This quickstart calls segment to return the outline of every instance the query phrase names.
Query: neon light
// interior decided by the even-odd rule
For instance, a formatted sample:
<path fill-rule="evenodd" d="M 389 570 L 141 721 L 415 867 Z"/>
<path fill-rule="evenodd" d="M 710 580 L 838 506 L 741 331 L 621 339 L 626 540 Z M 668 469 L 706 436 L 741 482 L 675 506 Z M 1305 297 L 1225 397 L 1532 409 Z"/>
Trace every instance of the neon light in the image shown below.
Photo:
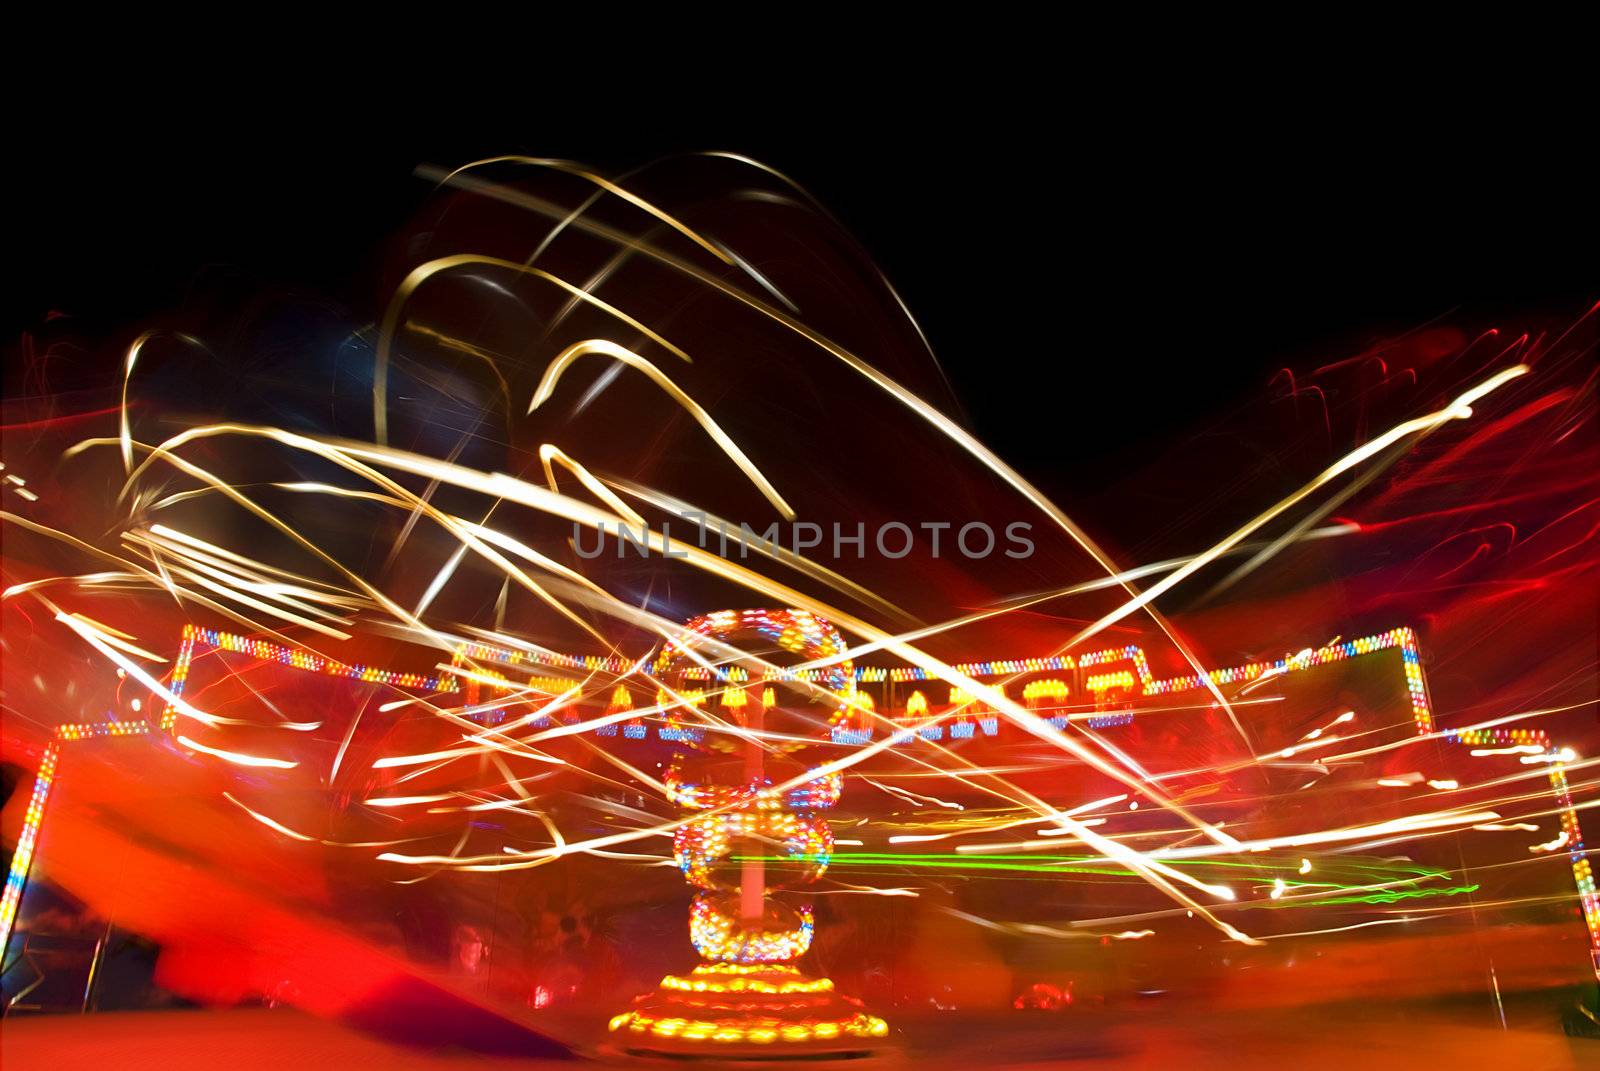
<path fill-rule="evenodd" d="M 814 778 L 780 794 L 757 762 L 746 760 L 742 782 L 717 784 L 689 781 L 676 759 L 664 779 L 668 799 L 684 808 L 708 812 L 676 829 L 673 855 L 686 880 L 700 890 L 688 914 L 691 943 L 706 962 L 689 977 L 666 975 L 656 992 L 636 999 L 634 1009 L 612 1018 L 609 1031 L 648 1036 L 654 1042 L 700 1042 L 753 1044 L 823 1042 L 885 1036 L 887 1024 L 833 995 L 831 980 L 805 978 L 789 964 L 811 948 L 815 918 L 810 904 L 790 908 L 767 896 L 777 885 L 744 886 L 756 873 L 743 845 L 778 842 L 793 881 L 808 885 L 827 871 L 835 843 L 831 827 L 820 813 L 836 804 L 843 784 L 840 773 Z M 845 650 L 842 638 L 827 622 L 801 611 L 722 611 L 689 621 L 686 641 L 669 643 L 654 669 L 664 683 L 690 655 L 698 637 L 732 640 L 752 632 L 811 662 L 837 656 Z M 714 674 L 734 686 L 724 692 L 724 706 L 738 713 L 746 726 L 758 726 L 772 705 L 768 688 L 759 707 L 744 692 L 742 666 Z M 829 721 L 830 736 L 853 731 L 843 722 L 856 684 L 847 660 L 830 666 L 822 683 L 840 701 Z M 700 666 L 700 673 L 680 672 L 679 676 L 711 679 Z M 730 1004 L 730 993 L 744 999 Z"/>
<path fill-rule="evenodd" d="M 737 905 L 722 905 L 716 898 L 700 895 L 691 905 L 689 929 L 692 944 L 703 958 L 713 961 L 726 961 L 744 964 L 785 964 L 805 954 L 810 948 L 814 931 L 814 917 L 810 904 L 796 908 L 797 925 L 779 929 L 748 929 L 733 915 Z"/>
<path fill-rule="evenodd" d="M 1494 728 L 1446 731 L 1447 737 L 1467 746 L 1536 746 L 1551 757 L 1548 774 L 1559 812 L 1562 830 L 1582 909 L 1591 937 L 1591 957 L 1596 975 L 1600 978 L 1600 898 L 1584 843 L 1583 835 L 1571 797 L 1562 751 L 1554 747 L 1546 731 L 1535 729 L 1509 729 Z"/>
<path fill-rule="evenodd" d="M 1023 688 L 1023 701 L 1031 707 L 1042 704 L 1043 700 L 1054 700 L 1057 704 L 1064 703 L 1070 695 L 1070 688 L 1064 681 L 1052 678 L 1030 681 Z"/>
<path fill-rule="evenodd" d="M 988 677 L 1035 672 L 1071 670 L 1075 664 L 1072 656 L 1060 656 L 965 663 L 951 667 L 958 672 L 971 677 Z M 937 679 L 921 667 L 893 667 L 886 672 L 887 680 L 896 683 Z"/>
<path fill-rule="evenodd" d="M 57 775 L 57 769 L 63 744 L 106 738 L 144 736 L 157 729 L 149 721 L 113 721 L 101 723 L 70 723 L 57 727 L 54 739 L 46 747 L 37 770 L 22 827 L 0 899 L 0 956 L 8 945 L 28 878 L 49 796 Z M 185 625 L 169 689 L 175 697 L 180 697 L 186 681 L 197 629 Z M 170 731 L 176 723 L 177 708 L 169 703 L 159 723 L 160 731 Z"/>
<path fill-rule="evenodd" d="M 1116 689 L 1133 689 L 1136 685 L 1133 674 L 1127 671 L 1099 674 L 1088 677 L 1085 683 L 1086 689 L 1092 693 L 1101 693 Z"/>
<path fill-rule="evenodd" d="M 440 677 L 421 674 L 396 672 L 362 665 L 348 665 L 324 658 L 306 650 L 282 647 L 265 641 L 209 629 L 186 626 L 185 635 L 193 631 L 196 638 L 212 648 L 245 654 L 264 661 L 273 661 L 294 668 L 369 682 L 427 691 L 441 691 Z"/>
<path fill-rule="evenodd" d="M 690 977 L 666 976 L 660 984 L 665 988 L 698 993 L 708 992 L 717 994 L 751 992 L 770 994 L 809 993 L 829 991 L 835 987 L 831 979 L 807 979 L 794 967 L 763 965 L 762 974 L 776 973 L 788 977 L 774 983 L 750 976 L 751 969 L 745 965 L 718 965 L 698 965 Z"/>
<path fill-rule="evenodd" d="M 1420 736 L 1433 732 L 1433 719 L 1414 631 L 1406 626 L 1327 646 L 1285 658 L 1160 680 L 1154 679 L 1143 651 L 1134 645 L 1085 654 L 1075 662 L 1069 655 L 972 663 L 954 667 L 971 676 L 988 677 L 1132 662 L 1133 673 L 1096 674 L 1087 681 L 1089 691 L 1138 687 L 1146 697 L 1175 693 L 1289 673 L 1389 650 L 1399 650 L 1414 722 Z M 63 744 L 89 740 L 138 737 L 174 728 L 178 711 L 170 703 L 155 726 L 143 719 L 60 725 L 41 760 L 0 904 L 0 948 L 9 939 L 21 901 Z M 169 686 L 176 697 L 182 695 L 197 644 L 247 655 L 300 670 L 413 689 L 454 692 L 454 682 L 430 675 L 339 663 L 312 652 L 186 624 Z M 1591 942 L 1593 966 L 1600 976 L 1600 900 L 1567 783 L 1562 750 L 1553 747 L 1543 730 L 1455 730 L 1447 736 L 1469 746 L 1534 746 L 1549 756 L 1549 776 Z M 789 651 L 802 651 L 832 628 L 809 614 L 785 622 L 782 611 L 728 611 L 723 618 L 753 625 Z M 823 680 L 842 687 L 848 681 L 896 682 L 932 680 L 921 667 L 853 667 L 844 659 L 820 670 L 779 672 L 768 679 Z M 622 658 L 540 653 L 538 662 L 567 668 L 622 673 L 633 667 Z M 530 655 L 482 644 L 464 644 L 455 656 L 512 665 L 535 661 Z M 873 739 L 871 727 L 849 727 L 835 722 L 829 736 L 834 743 L 860 747 Z M 659 739 L 682 742 L 698 741 L 698 729 L 671 724 L 657 729 Z M 1126 724 L 1134 718 L 1132 710 L 1093 715 L 1087 723 L 1096 728 Z M 1057 698 L 1056 681 L 1034 681 L 1025 686 L 1024 699 Z M 785 800 L 790 807 L 824 807 L 837 800 L 837 788 L 825 788 L 813 800 Z M 915 691 L 906 703 L 905 716 L 927 715 L 927 697 Z M 620 683 L 613 694 L 613 707 L 632 710 L 632 697 Z M 950 727 L 953 739 L 971 739 L 971 722 L 959 719 Z M 641 719 L 624 728 L 627 739 L 644 739 L 649 735 Z M 990 715 L 976 721 L 987 736 L 997 735 L 998 719 Z M 570 682 L 540 678 L 530 684 L 564 690 Z M 847 648 L 837 639 L 826 653 L 811 658 L 837 657 Z M 1064 731 L 1069 719 L 1059 714 L 1046 721 Z M 596 734 L 616 736 L 615 723 L 596 728 Z M 855 692 L 855 701 L 870 708 L 870 696 Z M 842 704 L 837 719 L 850 709 Z"/>
<path fill-rule="evenodd" d="M 29 872 L 44 811 L 54 779 L 61 744 L 53 742 L 45 749 L 35 780 L 21 831 L 3 892 L 0 896 L 0 950 L 8 942 Z"/>
<path fill-rule="evenodd" d="M 887 1035 L 888 1028 L 884 1020 L 859 1012 L 845 1021 L 806 1021 L 786 1024 L 776 1018 L 753 1025 L 742 1019 L 690 1019 L 678 1017 L 654 1017 L 638 1010 L 617 1015 L 610 1021 L 609 1028 L 613 1032 L 625 1029 L 635 1034 L 648 1033 L 663 1038 L 680 1038 L 685 1041 L 742 1042 L 754 1043 L 832 1041 L 844 1036 L 859 1038 L 881 1038 Z"/>

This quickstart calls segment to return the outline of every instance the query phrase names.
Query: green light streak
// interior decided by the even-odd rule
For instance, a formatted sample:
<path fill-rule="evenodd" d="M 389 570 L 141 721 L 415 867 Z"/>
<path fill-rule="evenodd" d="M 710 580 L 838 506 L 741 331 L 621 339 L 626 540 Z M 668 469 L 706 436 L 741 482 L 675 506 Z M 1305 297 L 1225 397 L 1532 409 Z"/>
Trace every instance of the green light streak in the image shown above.
<path fill-rule="evenodd" d="M 762 860 L 770 866 L 829 864 L 833 868 L 884 870 L 951 870 L 976 874 L 984 872 L 1067 877 L 1134 879 L 1133 872 L 1098 855 L 988 854 L 945 852 L 863 852 L 837 852 L 827 856 L 792 856 L 732 855 L 732 861 Z M 1449 897 L 1478 891 L 1480 884 L 1417 888 L 1422 883 L 1451 877 L 1449 871 L 1408 862 L 1340 857 L 1320 860 L 1313 869 L 1319 881 L 1281 879 L 1284 891 L 1290 894 L 1315 890 L 1350 891 L 1350 895 L 1331 895 L 1318 898 L 1265 901 L 1250 906 L 1279 909 L 1362 904 L 1382 905 L 1423 898 Z M 1184 859 L 1162 860 L 1167 866 L 1211 873 L 1214 879 L 1262 880 L 1263 873 L 1300 871 L 1302 856 L 1286 858 L 1259 857 L 1244 861 L 1217 859 Z M 1373 884 L 1410 887 L 1370 890 Z"/>
<path fill-rule="evenodd" d="M 1476 884 L 1437 889 L 1392 890 L 1357 896 L 1336 897 L 1312 901 L 1303 901 L 1296 904 L 1283 906 L 1320 906 L 1357 903 L 1376 904 L 1391 904 L 1402 900 L 1441 896 L 1450 896 L 1477 891 L 1481 886 Z"/>

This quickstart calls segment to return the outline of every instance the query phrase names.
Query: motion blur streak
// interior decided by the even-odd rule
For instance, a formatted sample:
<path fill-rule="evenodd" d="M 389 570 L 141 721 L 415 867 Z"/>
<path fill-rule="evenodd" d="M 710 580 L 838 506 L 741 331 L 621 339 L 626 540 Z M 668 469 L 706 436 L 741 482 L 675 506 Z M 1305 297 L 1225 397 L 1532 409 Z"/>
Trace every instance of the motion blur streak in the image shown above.
<path fill-rule="evenodd" d="M 1083 406 L 1114 414 L 1120 438 L 1167 448 L 1145 471 L 1078 457 L 1034 481 L 977 438 L 898 294 L 810 197 L 779 173 L 735 154 L 693 154 L 615 175 L 543 157 L 500 156 L 435 171 L 436 199 L 381 263 L 370 314 L 216 310 L 118 334 L 89 386 L 5 400 L 5 750 L 31 767 L 5 817 L 16 842 L 0 912 L 9 955 L 51 924 L 50 897 L 153 942 L 163 991 L 214 1004 L 263 999 L 353 1019 L 408 984 L 506 1019 L 576 1008 L 627 1046 L 813 1046 L 883 1037 L 900 1011 L 1079 1012 L 1165 989 L 1214 990 L 1245 1006 L 1394 989 L 1504 996 L 1600 972 L 1600 904 L 1579 819 L 1597 803 L 1592 591 L 1600 573 L 1593 317 L 1489 326 L 1457 314 L 1283 368 L 1235 416 L 1175 443 L 1142 404 L 1160 376 L 1130 359 L 1127 398 L 1077 396 L 995 356 L 991 375 L 1021 420 L 1045 418 L 1066 455 Z M 1053 310 L 1020 306 L 1007 289 L 984 324 L 996 350 L 1065 335 Z M 716 994 L 794 1002 L 770 1023 L 720 1018 Z M 1018 525 L 1029 553 L 971 553 L 968 536 Z M 886 1017 L 801 1015 L 837 987 Z M 653 980 L 686 1016 L 615 1010 Z M 687 935 L 706 963 L 684 970 L 683 879 L 695 887 Z M 987 267 L 945 269 L 977 284 Z"/>

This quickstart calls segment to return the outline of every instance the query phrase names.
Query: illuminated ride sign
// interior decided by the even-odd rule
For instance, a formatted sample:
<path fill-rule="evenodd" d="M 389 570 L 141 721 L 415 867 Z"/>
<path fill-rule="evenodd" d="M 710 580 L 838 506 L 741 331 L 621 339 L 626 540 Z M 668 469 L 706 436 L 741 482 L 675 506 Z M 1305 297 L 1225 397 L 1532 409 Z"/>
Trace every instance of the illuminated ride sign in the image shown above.
<path fill-rule="evenodd" d="M 1156 678 L 1141 647 L 1125 646 L 1086 654 L 967 663 L 953 668 L 973 678 L 995 680 L 1034 675 L 1023 688 L 1023 700 L 1058 731 L 1077 721 L 1093 728 L 1114 728 L 1132 721 L 1132 714 L 1110 699 L 1173 696 L 1205 690 L 1210 685 L 1245 684 L 1298 674 L 1318 667 L 1388 654 L 1399 654 L 1416 740 L 1436 740 L 1483 751 L 1499 749 L 1543 765 L 1561 827 L 1558 847 L 1568 855 L 1589 937 L 1592 966 L 1600 977 L 1600 903 L 1565 773 L 1573 752 L 1555 744 L 1544 730 L 1490 725 L 1459 729 L 1436 729 L 1415 634 L 1403 627 L 1278 659 L 1169 678 Z M 525 653 L 479 644 L 462 645 L 446 673 L 411 673 L 340 663 L 313 652 L 192 625 L 184 629 L 178 656 L 166 687 L 170 699 L 159 718 L 72 723 L 59 726 L 41 756 L 0 903 L 0 948 L 8 945 L 39 842 L 44 817 L 66 751 L 84 745 L 174 733 L 185 686 L 196 654 L 231 652 L 287 668 L 434 695 L 464 692 L 469 705 L 477 705 L 478 692 L 501 687 L 499 677 L 463 667 L 491 663 L 511 670 L 534 661 Z M 955 693 L 945 711 L 932 714 L 925 690 L 933 679 L 923 668 L 852 666 L 840 681 L 838 665 L 818 669 L 783 670 L 736 690 L 757 707 L 766 705 L 772 681 L 802 680 L 844 693 L 852 709 L 830 726 L 831 743 L 862 746 L 887 731 L 893 747 L 946 739 L 952 742 L 999 735 L 1002 717 Z M 742 963 L 711 956 L 713 962 L 689 976 L 669 976 L 661 986 L 686 992 L 823 993 L 827 979 L 776 977 L 787 964 Z M 632 709 L 632 699 L 620 686 L 607 714 L 592 721 L 595 735 L 617 737 L 617 745 L 648 738 L 653 727 Z M 794 842 L 800 855 L 823 856 L 817 845 L 826 823 L 799 818 L 829 804 L 810 798 L 793 802 L 778 840 Z M 633 668 L 616 657 L 543 655 L 539 666 L 622 674 Z M 704 841 L 682 845 L 689 880 L 716 834 L 738 834 L 746 816 L 729 810 Z M 700 910 L 691 919 L 692 931 L 707 948 L 719 948 L 733 931 L 724 915 Z M 911 688 L 893 719 L 864 719 L 877 706 L 861 684 Z M 661 717 L 653 726 L 656 738 L 673 744 L 695 740 L 699 730 L 675 717 Z M 1098 701 L 1091 710 L 1064 714 L 1070 678 Z M 767 627 L 795 627 L 789 611 L 765 611 Z M 675 802 L 693 809 L 692 785 L 684 781 Z M 681 674 L 685 685 L 712 675 L 693 666 Z M 832 629 L 811 617 L 812 631 Z M 822 1039 L 833 1040 L 833 1026 L 824 1025 Z M 178 745 L 204 750 L 179 735 Z M 813 635 L 806 650 L 822 651 Z M 762 977 L 742 977 L 746 971 L 763 971 Z M 534 681 L 555 688 L 560 680 Z"/>

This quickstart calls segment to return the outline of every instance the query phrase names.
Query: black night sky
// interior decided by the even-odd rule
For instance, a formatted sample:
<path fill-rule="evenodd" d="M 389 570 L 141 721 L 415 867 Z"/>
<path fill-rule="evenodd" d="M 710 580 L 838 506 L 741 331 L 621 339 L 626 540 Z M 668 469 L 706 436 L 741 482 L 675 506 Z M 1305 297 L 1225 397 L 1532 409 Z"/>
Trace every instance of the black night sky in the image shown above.
<path fill-rule="evenodd" d="M 1584 179 L 1570 127 L 1502 112 L 1491 121 L 1443 98 L 1398 107 L 1381 101 L 1327 101 L 1296 111 L 1292 123 L 1242 102 L 1191 94 L 1156 111 L 1093 112 L 1039 95 L 1023 108 L 1002 94 L 959 111 L 907 104 L 734 114 L 610 102 L 588 114 L 467 94 L 428 101 L 420 110 L 347 108 L 311 94 L 234 106 L 173 89 L 160 98 L 27 108 L 14 135 L 12 263 L 24 269 L 9 289 L 2 332 L 9 352 L 54 309 L 113 334 L 180 302 L 198 274 L 222 270 L 361 307 L 363 277 L 383 243 L 431 193 L 413 168 L 509 151 L 568 158 L 619 171 L 667 153 L 704 148 L 735 149 L 779 168 L 812 192 L 861 240 L 921 322 L 976 432 L 1052 493 L 1098 492 L 1105 461 L 1141 467 L 1261 395 L 1276 368 L 1315 366 L 1445 315 L 1480 321 L 1510 311 L 1575 316 L 1594 295 L 1600 215 L 1581 198 Z M 1130 430 L 1126 400 L 1136 388 L 1140 430 Z"/>

